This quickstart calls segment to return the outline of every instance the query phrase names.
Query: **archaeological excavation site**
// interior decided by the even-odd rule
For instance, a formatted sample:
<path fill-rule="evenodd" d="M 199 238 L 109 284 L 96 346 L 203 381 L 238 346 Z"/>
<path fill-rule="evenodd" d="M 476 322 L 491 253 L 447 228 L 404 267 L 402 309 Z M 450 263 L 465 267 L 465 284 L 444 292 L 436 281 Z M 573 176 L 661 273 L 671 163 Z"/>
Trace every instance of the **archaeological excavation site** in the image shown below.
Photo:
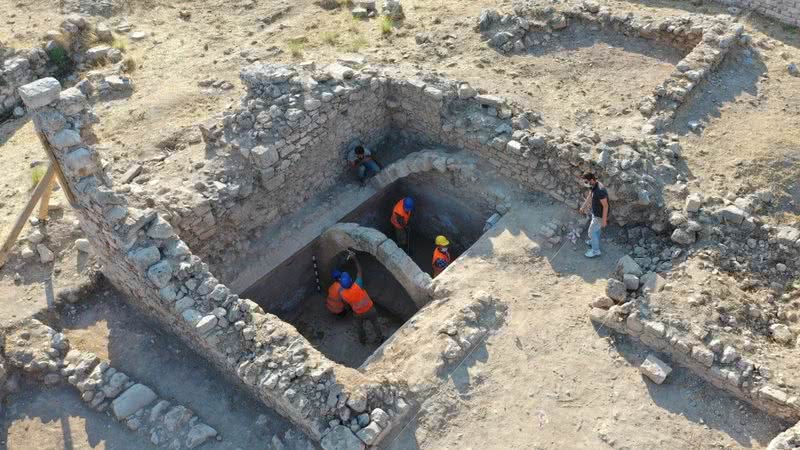
<path fill-rule="evenodd" d="M 53 2 L 0 0 L 6 25 L 0 31 L 0 234 L 0 449 L 228 449 L 322 450 L 408 449 L 800 449 L 800 2 L 796 0 L 296 0 L 68 0 Z"/>

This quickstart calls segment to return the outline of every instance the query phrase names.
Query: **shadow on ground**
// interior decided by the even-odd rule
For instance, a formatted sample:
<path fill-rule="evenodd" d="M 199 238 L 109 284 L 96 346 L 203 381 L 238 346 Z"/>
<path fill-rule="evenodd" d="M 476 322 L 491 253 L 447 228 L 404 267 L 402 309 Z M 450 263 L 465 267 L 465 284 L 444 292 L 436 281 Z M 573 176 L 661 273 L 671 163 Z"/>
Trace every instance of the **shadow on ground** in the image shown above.
<path fill-rule="evenodd" d="M 639 367 L 649 354 L 654 354 L 672 367 L 673 371 L 662 385 L 658 385 L 647 379 L 643 380 L 654 403 L 668 412 L 680 415 L 691 421 L 724 432 L 745 448 L 766 447 L 775 436 L 791 425 L 780 419 L 774 418 L 705 381 L 687 369 L 673 364 L 668 355 L 653 352 L 636 340 L 626 335 L 612 333 L 609 329 L 593 323 L 598 335 L 602 337 L 610 337 L 614 349 L 633 367 Z M 769 423 L 769 427 L 761 427 L 765 423 Z"/>

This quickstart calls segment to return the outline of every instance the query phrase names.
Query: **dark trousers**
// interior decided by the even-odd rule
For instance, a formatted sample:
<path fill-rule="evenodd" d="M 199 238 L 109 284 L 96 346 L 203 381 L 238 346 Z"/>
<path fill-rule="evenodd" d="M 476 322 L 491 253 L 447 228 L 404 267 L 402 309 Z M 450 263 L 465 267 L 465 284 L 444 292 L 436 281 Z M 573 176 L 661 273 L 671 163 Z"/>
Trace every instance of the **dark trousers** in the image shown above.
<path fill-rule="evenodd" d="M 366 340 L 366 330 L 365 326 L 366 322 L 370 322 L 379 340 L 383 340 L 383 335 L 378 320 L 378 315 L 376 310 L 373 306 L 370 310 L 363 314 L 354 314 L 359 335 L 360 340 Z"/>
<path fill-rule="evenodd" d="M 408 233 L 407 228 L 394 228 L 395 232 L 395 236 L 397 245 L 403 249 L 407 246 L 408 238 Z"/>

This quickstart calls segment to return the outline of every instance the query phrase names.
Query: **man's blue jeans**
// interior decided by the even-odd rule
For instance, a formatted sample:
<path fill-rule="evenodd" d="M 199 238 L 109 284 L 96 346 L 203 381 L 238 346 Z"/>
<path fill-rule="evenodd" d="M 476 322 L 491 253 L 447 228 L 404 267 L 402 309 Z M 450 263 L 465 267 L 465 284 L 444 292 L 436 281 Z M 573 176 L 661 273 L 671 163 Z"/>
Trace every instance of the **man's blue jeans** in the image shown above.
<path fill-rule="evenodd" d="M 373 160 L 367 160 L 357 167 L 359 180 L 363 180 L 380 172 L 380 168 L 377 163 Z"/>
<path fill-rule="evenodd" d="M 591 245 L 592 251 L 596 253 L 600 251 L 600 242 L 602 227 L 602 218 L 592 215 L 592 219 L 588 229 L 588 234 L 591 241 Z"/>

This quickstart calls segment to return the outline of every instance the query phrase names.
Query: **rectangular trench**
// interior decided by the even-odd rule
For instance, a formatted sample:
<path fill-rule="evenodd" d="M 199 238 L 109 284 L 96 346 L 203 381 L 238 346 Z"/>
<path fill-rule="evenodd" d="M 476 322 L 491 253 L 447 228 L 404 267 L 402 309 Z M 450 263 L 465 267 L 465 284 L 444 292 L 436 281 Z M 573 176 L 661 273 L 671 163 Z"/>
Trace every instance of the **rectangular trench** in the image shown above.
<path fill-rule="evenodd" d="M 334 316 L 327 311 L 324 300 L 330 280 L 329 274 L 321 273 L 319 285 L 314 268 L 314 257 L 320 253 L 321 238 L 317 238 L 287 259 L 244 291 L 241 296 L 254 300 L 268 312 L 291 324 L 315 347 L 333 361 L 351 367 L 358 367 L 381 345 L 371 327 L 367 326 L 367 344 L 360 344 L 355 322 L 350 311 L 343 317 Z M 486 220 L 494 211 L 479 202 L 470 202 L 467 196 L 454 191 L 447 180 L 425 179 L 426 175 L 414 175 L 393 184 L 372 197 L 347 215 L 342 221 L 376 229 L 393 239 L 393 232 L 389 219 L 394 204 L 407 195 L 415 199 L 415 210 L 411 220 L 411 258 L 423 271 L 432 274 L 432 257 L 435 236 L 442 234 L 449 238 L 454 259 L 461 255 L 482 235 Z M 398 281 L 373 255 L 358 251 L 357 256 L 363 270 L 364 286 L 376 305 L 383 336 L 388 338 L 417 312 L 418 308 Z M 356 275 L 355 265 L 350 262 L 339 265 L 340 269 Z"/>

